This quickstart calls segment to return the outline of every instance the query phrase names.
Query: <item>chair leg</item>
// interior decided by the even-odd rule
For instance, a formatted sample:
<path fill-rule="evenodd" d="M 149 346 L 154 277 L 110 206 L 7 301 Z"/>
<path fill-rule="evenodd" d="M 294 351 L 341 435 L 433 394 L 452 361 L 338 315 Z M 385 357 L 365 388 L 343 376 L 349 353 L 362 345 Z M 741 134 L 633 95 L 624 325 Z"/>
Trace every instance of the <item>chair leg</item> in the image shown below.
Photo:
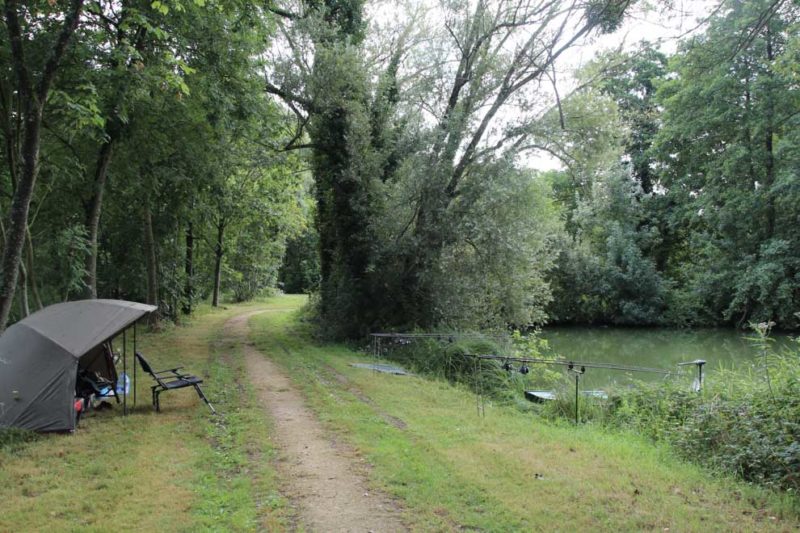
<path fill-rule="evenodd" d="M 199 396 L 208 406 L 213 414 L 217 414 L 214 408 L 205 395 L 199 385 L 195 384 L 194 387 L 197 392 Z"/>

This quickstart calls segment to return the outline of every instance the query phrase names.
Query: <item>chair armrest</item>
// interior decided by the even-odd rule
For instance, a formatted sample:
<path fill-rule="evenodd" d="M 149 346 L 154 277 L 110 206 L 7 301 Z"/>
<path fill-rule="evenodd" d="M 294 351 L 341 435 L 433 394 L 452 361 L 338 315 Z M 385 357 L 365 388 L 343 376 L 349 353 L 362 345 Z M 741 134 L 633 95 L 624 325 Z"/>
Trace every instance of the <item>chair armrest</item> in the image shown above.
<path fill-rule="evenodd" d="M 185 367 L 182 366 L 181 366 L 171 369 L 154 372 L 156 374 L 172 373 L 176 373 L 176 371 L 181 369 Z"/>

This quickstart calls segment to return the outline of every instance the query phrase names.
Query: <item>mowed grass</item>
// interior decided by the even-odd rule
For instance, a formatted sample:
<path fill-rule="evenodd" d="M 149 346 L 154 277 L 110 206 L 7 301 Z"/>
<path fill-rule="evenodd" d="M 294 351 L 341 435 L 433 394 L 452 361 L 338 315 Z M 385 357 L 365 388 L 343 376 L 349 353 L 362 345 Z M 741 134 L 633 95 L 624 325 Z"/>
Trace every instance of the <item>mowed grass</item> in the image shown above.
<path fill-rule="evenodd" d="M 218 310 L 203 307 L 189 324 L 145 335 L 140 325 L 139 347 L 156 369 L 184 365 L 185 370 L 205 377 L 204 389 L 221 415 L 213 417 L 191 388 L 162 394 L 162 413 L 154 413 L 150 404 L 150 377 L 139 371 L 136 408 L 129 417 L 121 417 L 121 406 L 83 418 L 76 433 L 43 435 L 33 442 L 0 449 L 0 531 L 101 531 L 116 530 L 183 531 L 247 531 L 259 528 L 282 529 L 289 515 L 278 491 L 272 468 L 272 450 L 269 443 L 269 428 L 244 376 L 240 349 L 234 339 L 226 339 L 222 329 L 225 320 L 249 309 L 268 306 L 270 302 Z M 129 346 L 129 373 L 132 352 Z"/>
<path fill-rule="evenodd" d="M 657 447 L 635 435 L 612 433 L 589 426 L 548 423 L 511 408 L 486 404 L 485 416 L 478 415 L 475 395 L 459 387 L 426 378 L 393 376 L 351 367 L 350 363 L 371 361 L 365 354 L 340 345 L 312 343 L 310 332 L 295 312 L 277 311 L 250 319 L 257 348 L 287 369 L 321 419 L 344 439 L 370 464 L 370 479 L 374 486 L 394 496 L 405 509 L 405 521 L 416 530 L 557 531 L 772 531 L 789 531 L 798 528 L 797 518 L 777 495 L 729 480 L 712 478 L 710 474 L 671 455 L 667 449 Z"/>

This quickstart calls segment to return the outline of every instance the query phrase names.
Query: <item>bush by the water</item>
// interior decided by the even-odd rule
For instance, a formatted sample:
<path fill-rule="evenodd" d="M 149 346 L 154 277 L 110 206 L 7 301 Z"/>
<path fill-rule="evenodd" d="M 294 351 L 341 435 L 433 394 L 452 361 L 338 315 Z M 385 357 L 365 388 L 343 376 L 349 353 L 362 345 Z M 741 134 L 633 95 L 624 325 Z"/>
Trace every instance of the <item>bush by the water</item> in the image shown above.
<path fill-rule="evenodd" d="M 552 387 L 562 375 L 541 365 L 531 365 L 527 374 L 519 373 L 520 364 L 508 362 L 501 359 L 481 359 L 474 357 L 480 355 L 502 355 L 512 357 L 540 357 L 542 349 L 546 348 L 546 342 L 534 334 L 524 337 L 517 332 L 512 335 L 446 335 L 430 338 L 404 338 L 392 340 L 383 344 L 382 355 L 401 364 L 415 372 L 466 385 L 476 393 L 501 403 L 512 404 L 523 409 L 530 409 L 530 404 L 524 400 L 524 390 L 539 387 Z"/>

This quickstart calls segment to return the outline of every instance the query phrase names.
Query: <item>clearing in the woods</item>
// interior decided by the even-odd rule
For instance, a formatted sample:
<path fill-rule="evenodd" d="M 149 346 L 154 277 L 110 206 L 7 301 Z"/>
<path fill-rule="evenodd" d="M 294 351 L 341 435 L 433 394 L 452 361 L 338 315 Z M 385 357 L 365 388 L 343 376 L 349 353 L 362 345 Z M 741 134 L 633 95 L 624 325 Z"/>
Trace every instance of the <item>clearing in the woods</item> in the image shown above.
<path fill-rule="evenodd" d="M 298 313 L 306 298 L 287 296 L 221 310 L 205 309 L 189 324 L 146 337 L 142 347 L 158 367 L 178 363 L 207 376 L 207 391 L 221 414 L 213 418 L 190 390 L 162 396 L 163 413 L 155 414 L 141 399 L 148 398 L 147 379 L 139 379 L 139 403 L 133 415 L 123 419 L 115 409 L 84 420 L 75 435 L 48 435 L 26 443 L 3 443 L 0 449 L 0 531 L 71 530 L 143 529 L 170 530 L 375 530 L 629 530 L 714 531 L 795 530 L 799 523 L 786 500 L 738 482 L 717 478 L 634 435 L 607 432 L 593 427 L 546 423 L 512 408 L 488 405 L 484 416 L 477 416 L 474 395 L 459 387 L 422 377 L 385 375 L 349 365 L 370 360 L 366 354 L 341 345 L 318 344 Z"/>

